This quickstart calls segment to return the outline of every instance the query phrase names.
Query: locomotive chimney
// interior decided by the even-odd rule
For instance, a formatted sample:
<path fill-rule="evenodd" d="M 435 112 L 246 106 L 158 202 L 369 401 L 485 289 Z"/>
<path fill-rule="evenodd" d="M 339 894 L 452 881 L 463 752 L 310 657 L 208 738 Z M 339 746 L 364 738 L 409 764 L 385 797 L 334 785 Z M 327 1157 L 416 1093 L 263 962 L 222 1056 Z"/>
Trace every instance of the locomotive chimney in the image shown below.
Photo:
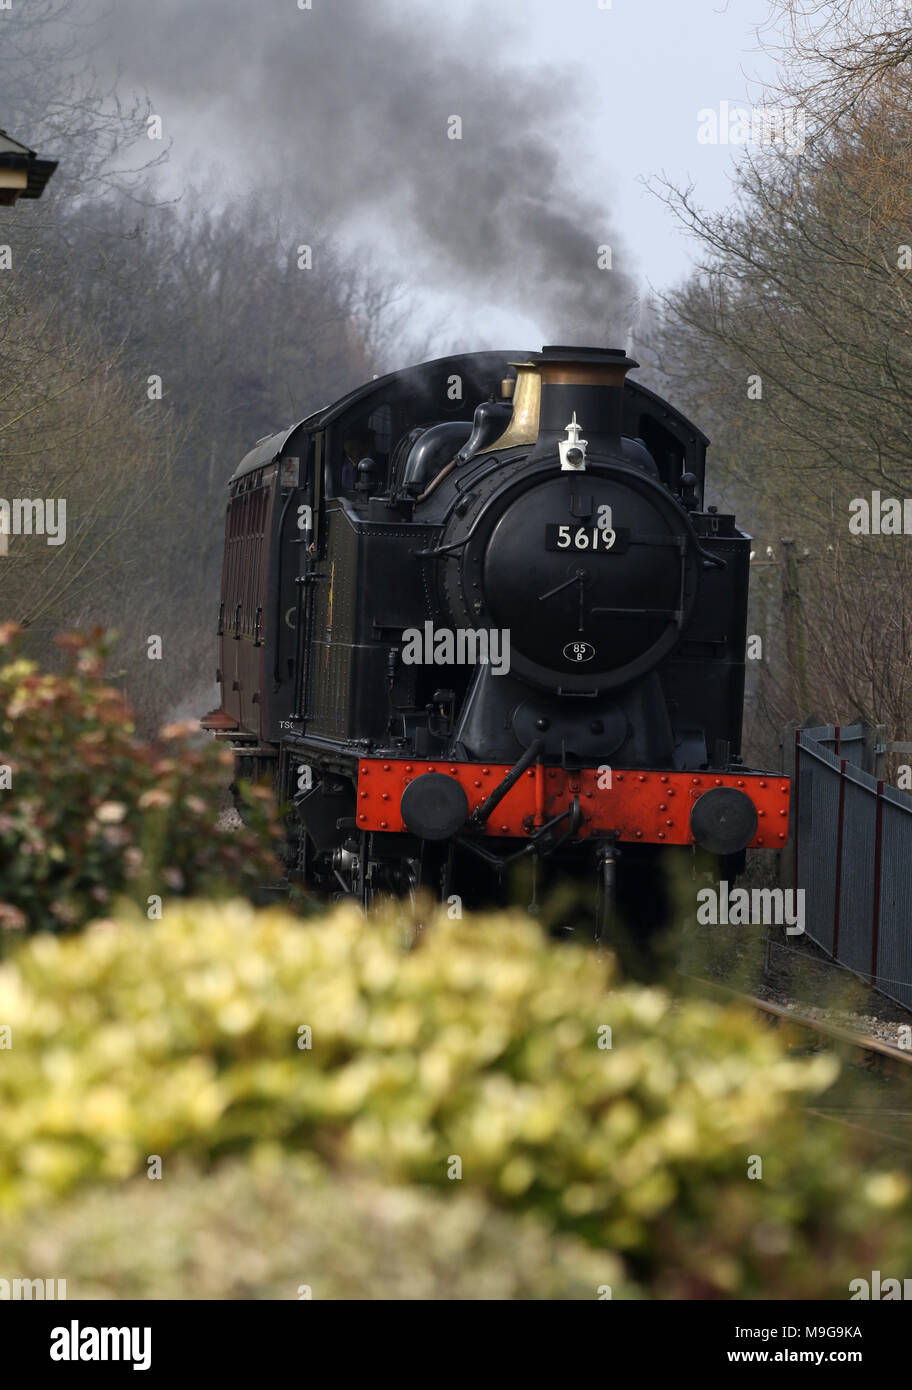
<path fill-rule="evenodd" d="M 537 440 L 530 456 L 534 459 L 558 452 L 558 443 L 566 441 L 568 426 L 575 418 L 591 452 L 620 454 L 625 374 L 639 364 L 620 349 L 598 349 L 547 345 L 534 360 L 542 383 Z"/>

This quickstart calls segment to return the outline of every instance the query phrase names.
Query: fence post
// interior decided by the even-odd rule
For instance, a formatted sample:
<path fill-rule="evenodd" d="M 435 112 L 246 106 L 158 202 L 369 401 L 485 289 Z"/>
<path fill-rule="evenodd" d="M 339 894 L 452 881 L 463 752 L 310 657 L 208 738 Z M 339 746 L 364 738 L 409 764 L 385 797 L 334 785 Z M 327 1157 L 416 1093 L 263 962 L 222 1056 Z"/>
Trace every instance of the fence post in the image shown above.
<path fill-rule="evenodd" d="M 838 952 L 840 917 L 841 877 L 842 872 L 844 809 L 845 775 L 847 763 L 847 759 L 840 759 L 840 768 L 835 873 L 835 884 L 833 926 L 833 938 L 832 955 L 834 959 L 838 959 Z"/>
<path fill-rule="evenodd" d="M 792 791 L 792 797 L 790 805 L 789 838 L 787 845 L 778 852 L 778 878 L 783 887 L 797 887 L 795 872 L 796 838 L 797 824 L 794 813 L 797 790 L 797 774 L 796 758 L 797 734 L 802 727 L 801 721 L 793 719 L 787 722 L 780 733 L 779 744 L 779 759 L 780 773 L 789 779 Z"/>
<path fill-rule="evenodd" d="M 879 779 L 884 779 L 886 770 L 886 753 L 875 751 L 879 745 L 882 749 L 887 743 L 887 734 L 886 725 L 879 724 L 874 726 L 873 733 L 872 765 L 871 770 L 873 775 Z"/>
<path fill-rule="evenodd" d="M 885 754 L 877 752 L 877 748 L 886 744 L 886 726 L 882 724 L 873 725 L 869 722 L 859 713 L 856 718 L 862 729 L 862 769 L 876 778 L 883 778 L 885 770 Z"/>
<path fill-rule="evenodd" d="M 872 958 L 871 965 L 871 984 L 876 987 L 881 893 L 883 794 L 884 782 L 878 779 L 876 797 L 875 838 L 875 850 L 873 900 Z"/>

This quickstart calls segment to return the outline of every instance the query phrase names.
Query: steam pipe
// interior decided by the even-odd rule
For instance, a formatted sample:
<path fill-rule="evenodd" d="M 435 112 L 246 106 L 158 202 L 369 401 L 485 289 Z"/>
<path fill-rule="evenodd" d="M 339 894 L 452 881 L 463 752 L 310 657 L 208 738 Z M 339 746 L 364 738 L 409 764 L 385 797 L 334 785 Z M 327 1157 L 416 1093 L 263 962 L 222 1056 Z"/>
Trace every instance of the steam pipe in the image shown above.
<path fill-rule="evenodd" d="M 544 739 L 536 739 L 498 785 L 472 815 L 472 824 L 481 825 L 489 818 L 495 808 L 539 755 L 544 747 Z"/>

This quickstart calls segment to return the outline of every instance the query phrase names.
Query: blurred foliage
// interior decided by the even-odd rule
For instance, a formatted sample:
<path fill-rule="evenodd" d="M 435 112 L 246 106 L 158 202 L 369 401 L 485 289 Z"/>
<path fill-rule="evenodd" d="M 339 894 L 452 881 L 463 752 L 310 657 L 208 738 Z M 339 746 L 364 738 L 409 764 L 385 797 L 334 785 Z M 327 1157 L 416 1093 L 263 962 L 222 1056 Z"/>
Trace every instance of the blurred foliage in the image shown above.
<path fill-rule="evenodd" d="M 50 675 L 17 655 L 18 628 L 0 625 L 0 768 L 8 768 L 10 785 L 0 790 L 0 929 L 78 928 L 122 894 L 146 908 L 149 896 L 217 895 L 251 891 L 278 872 L 269 844 L 275 828 L 271 798 L 263 788 L 247 788 L 248 825 L 241 831 L 219 826 L 218 811 L 232 759 L 229 752 L 191 733 L 191 726 L 166 726 L 154 742 L 136 739 L 130 711 L 119 692 L 103 679 L 104 641 L 101 633 L 67 635 L 57 641 L 70 657 L 70 671 Z"/>
<path fill-rule="evenodd" d="M 864 1166 L 849 1132 L 810 1121 L 802 1105 L 829 1087 L 839 1069 L 831 1057 L 795 1058 L 741 1006 L 724 1007 L 618 981 L 610 958 L 572 944 L 551 942 L 527 919 L 512 913 L 453 922 L 430 907 L 393 905 L 367 919 L 351 904 L 310 925 L 277 908 L 257 911 L 244 904 L 172 903 L 158 924 L 124 916 L 94 924 L 78 938 L 43 933 L 22 941 L 0 971 L 0 1023 L 10 1028 L 11 1050 L 0 1052 L 0 1204 L 11 1220 L 31 1222 L 34 1209 L 102 1181 L 111 1193 L 145 1173 L 149 1155 L 162 1156 L 163 1181 L 149 1184 L 165 1210 L 175 1173 L 183 1162 L 219 1181 L 225 1160 L 258 1164 L 277 1154 L 308 1159 L 318 1183 L 353 1179 L 426 1189 L 446 1209 L 461 1194 L 618 1259 L 606 1282 L 652 1297 L 847 1297 L 848 1280 L 872 1268 L 905 1267 L 912 1252 L 912 1205 L 905 1176 Z M 352 1227 L 342 1198 L 327 1201 L 327 1231 L 337 1219 L 342 1250 Z M 762 1179 L 747 1177 L 753 1154 L 762 1160 Z M 370 1281 L 371 1251 L 360 1268 Z"/>
<path fill-rule="evenodd" d="M 618 1260 L 571 1236 L 555 1235 L 541 1218 L 499 1212 L 477 1192 L 460 1189 L 445 1194 L 350 1176 L 331 1176 L 298 1158 L 250 1163 L 232 1159 L 205 1177 L 186 1167 L 157 1182 L 138 1177 L 118 1190 L 91 1188 L 66 1204 L 0 1227 L 5 1270 L 55 1270 L 67 1279 L 67 1298 L 299 1299 L 309 1286 L 313 1299 L 593 1299 L 606 1283 L 615 1298 L 625 1296 Z"/>

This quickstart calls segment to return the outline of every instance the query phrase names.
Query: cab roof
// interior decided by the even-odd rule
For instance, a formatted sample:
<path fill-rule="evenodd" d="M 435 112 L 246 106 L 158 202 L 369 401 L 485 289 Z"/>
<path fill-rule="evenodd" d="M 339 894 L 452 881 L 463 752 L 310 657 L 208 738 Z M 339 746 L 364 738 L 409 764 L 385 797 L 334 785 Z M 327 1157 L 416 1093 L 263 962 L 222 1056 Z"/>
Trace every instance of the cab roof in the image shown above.
<path fill-rule="evenodd" d="M 369 402 L 374 395 L 386 397 L 392 388 L 410 387 L 419 392 L 442 374 L 457 373 L 468 376 L 490 376 L 493 381 L 502 375 L 509 362 L 529 360 L 529 350 L 515 350 L 495 350 L 442 357 L 380 376 L 365 383 L 292 425 L 260 440 L 242 459 L 231 476 L 230 482 L 278 459 L 285 452 L 294 434 L 300 430 L 317 430 L 325 427 L 357 405 Z"/>

